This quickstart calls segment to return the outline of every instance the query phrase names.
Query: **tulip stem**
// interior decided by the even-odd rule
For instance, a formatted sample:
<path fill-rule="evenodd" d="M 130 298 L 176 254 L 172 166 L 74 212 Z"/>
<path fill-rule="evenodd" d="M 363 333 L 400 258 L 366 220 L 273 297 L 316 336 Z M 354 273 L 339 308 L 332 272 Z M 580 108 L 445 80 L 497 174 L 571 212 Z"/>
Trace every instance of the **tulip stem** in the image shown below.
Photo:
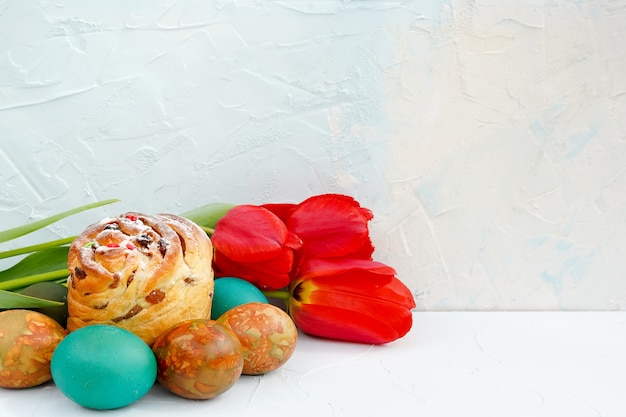
<path fill-rule="evenodd" d="M 264 290 L 263 293 L 266 297 L 274 298 L 283 300 L 287 300 L 291 297 L 289 291 L 285 290 Z"/>
<path fill-rule="evenodd" d="M 215 229 L 203 226 L 199 226 L 207 233 L 208 236 L 212 236 L 214 234 L 215 230 Z"/>

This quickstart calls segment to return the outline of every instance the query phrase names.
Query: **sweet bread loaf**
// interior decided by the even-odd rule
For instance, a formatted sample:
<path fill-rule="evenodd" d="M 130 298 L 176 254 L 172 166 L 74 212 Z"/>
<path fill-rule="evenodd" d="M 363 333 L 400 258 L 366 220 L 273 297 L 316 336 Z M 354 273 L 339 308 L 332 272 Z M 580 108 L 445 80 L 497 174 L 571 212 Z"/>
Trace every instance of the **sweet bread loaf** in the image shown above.
<path fill-rule="evenodd" d="M 172 326 L 186 319 L 210 317 L 214 285 L 212 265 L 213 248 L 210 239 L 199 226 L 185 218 L 169 214 L 148 215 L 131 212 L 117 217 L 107 218 L 86 228 L 70 245 L 68 260 L 68 332 L 92 324 L 107 324 L 119 326 L 133 332 L 151 346 L 157 336 Z"/>

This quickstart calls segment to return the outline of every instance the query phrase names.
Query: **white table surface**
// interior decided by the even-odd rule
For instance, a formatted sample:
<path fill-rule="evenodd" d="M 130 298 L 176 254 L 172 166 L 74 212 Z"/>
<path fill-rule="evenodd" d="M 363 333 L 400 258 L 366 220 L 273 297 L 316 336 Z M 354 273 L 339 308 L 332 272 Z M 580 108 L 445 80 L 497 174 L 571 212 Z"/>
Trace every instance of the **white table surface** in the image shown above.
<path fill-rule="evenodd" d="M 372 346 L 338 342 L 301 336 L 295 354 L 282 368 L 264 376 L 243 376 L 229 391 L 212 400 L 194 401 L 178 398 L 156 386 L 142 399 L 128 407 L 102 412 L 82 408 L 64 397 L 52 383 L 26 390 L 0 390 L 0 415 L 22 417 L 45 416 L 169 416 L 191 417 L 268 416 L 380 416 L 409 415 L 413 416 L 514 417 L 518 416 L 589 417 L 626 416 L 626 312 L 510 312 L 504 313 L 416 312 L 412 331 L 404 338 L 384 346 Z"/>

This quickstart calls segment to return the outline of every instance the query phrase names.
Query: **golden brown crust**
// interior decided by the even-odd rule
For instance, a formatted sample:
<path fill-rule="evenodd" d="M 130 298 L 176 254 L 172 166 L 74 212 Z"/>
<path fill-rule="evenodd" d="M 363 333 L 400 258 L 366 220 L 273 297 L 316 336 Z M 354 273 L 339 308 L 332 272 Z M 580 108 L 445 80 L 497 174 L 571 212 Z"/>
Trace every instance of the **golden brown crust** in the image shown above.
<path fill-rule="evenodd" d="M 113 218 L 107 218 L 86 228 L 73 242 L 70 248 L 68 259 L 69 276 L 68 281 L 68 330 L 72 331 L 90 324 L 111 324 L 130 330 L 149 344 L 160 334 L 172 326 L 184 320 L 198 318 L 209 318 L 213 293 L 213 274 L 211 263 L 213 252 L 211 241 L 201 228 L 187 219 L 171 214 L 148 215 L 132 212 Z"/>

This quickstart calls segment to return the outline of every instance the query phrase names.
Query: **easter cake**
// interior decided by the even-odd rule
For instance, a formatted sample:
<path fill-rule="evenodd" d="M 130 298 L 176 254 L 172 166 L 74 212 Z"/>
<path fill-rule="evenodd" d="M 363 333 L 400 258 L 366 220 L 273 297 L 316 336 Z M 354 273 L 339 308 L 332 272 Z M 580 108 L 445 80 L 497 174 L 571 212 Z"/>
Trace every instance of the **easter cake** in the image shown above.
<path fill-rule="evenodd" d="M 116 217 L 106 218 L 87 227 L 71 244 L 68 259 L 68 332 L 92 324 L 109 324 L 118 326 L 134 333 L 150 345 L 164 331 L 183 320 L 210 317 L 214 285 L 214 277 L 211 263 L 213 251 L 212 244 L 206 233 L 196 224 L 183 217 L 170 214 L 149 215 L 131 212 Z"/>

